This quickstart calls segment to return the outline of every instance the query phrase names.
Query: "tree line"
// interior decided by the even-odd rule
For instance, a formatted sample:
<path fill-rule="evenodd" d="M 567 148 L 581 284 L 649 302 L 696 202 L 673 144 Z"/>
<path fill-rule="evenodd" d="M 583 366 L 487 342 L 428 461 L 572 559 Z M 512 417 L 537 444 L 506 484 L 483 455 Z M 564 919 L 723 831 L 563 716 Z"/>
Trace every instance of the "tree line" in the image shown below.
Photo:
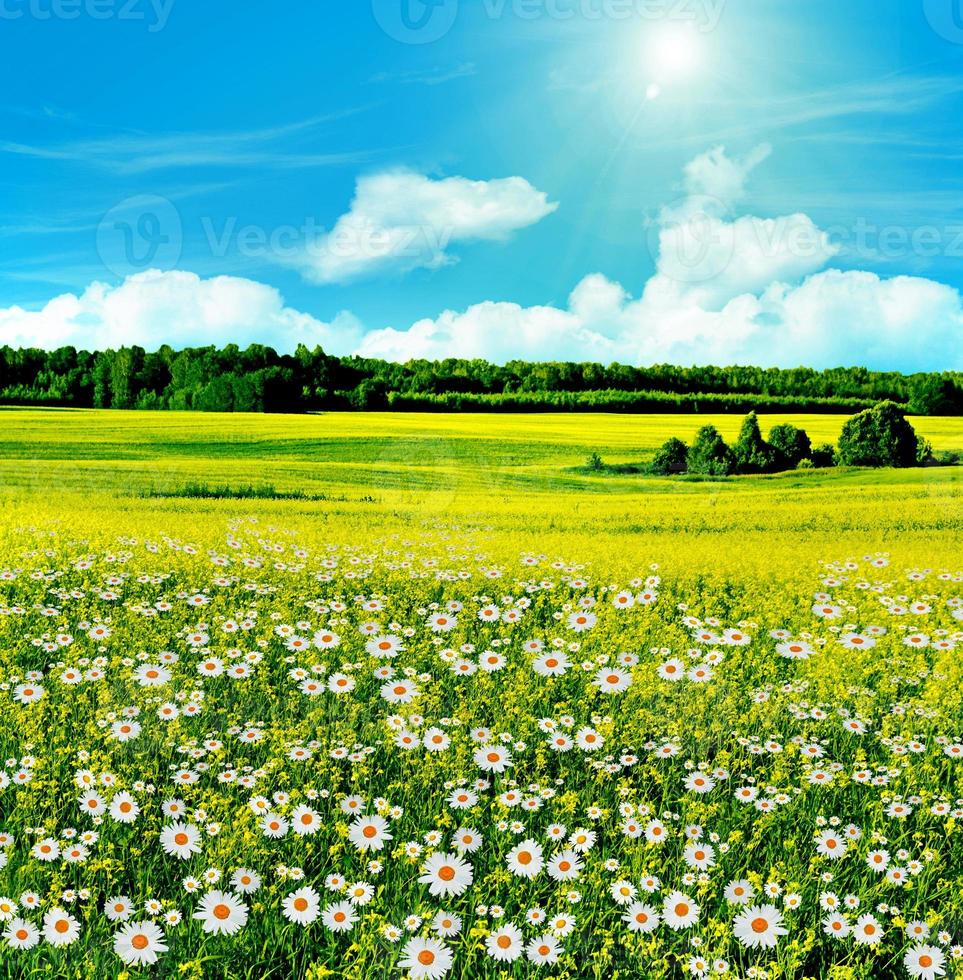
<path fill-rule="evenodd" d="M 647 471 L 657 475 L 690 474 L 704 476 L 772 473 L 802 468 L 822 468 L 834 466 L 891 467 L 903 468 L 920 465 L 952 465 L 959 461 L 955 453 L 935 454 L 927 441 L 918 436 L 899 404 L 885 401 L 853 416 L 844 425 L 837 445 L 827 444 L 814 447 L 806 431 L 791 424 L 780 424 L 772 428 L 767 439 L 763 437 L 756 412 L 750 412 L 743 421 L 738 438 L 732 446 L 728 446 L 714 425 L 701 427 L 690 446 L 677 438 L 670 438 L 656 453 Z M 588 469 L 600 471 L 606 468 L 600 457 L 594 453 L 588 462 Z"/>
<path fill-rule="evenodd" d="M 808 368 L 634 366 L 619 364 L 511 361 L 501 366 L 479 359 L 412 360 L 404 364 L 354 356 L 340 358 L 301 344 L 293 354 L 280 354 L 266 345 L 203 347 L 176 350 L 166 345 L 151 353 L 138 346 L 92 352 L 68 347 L 52 350 L 0 347 L 0 403 L 129 409 L 241 412 L 298 412 L 328 410 L 527 412 L 558 411 L 744 412 L 753 409 L 793 412 L 855 412 L 883 401 L 892 401 L 915 415 L 963 415 L 963 375 L 957 372 L 904 374 L 845 367 L 819 371 Z"/>

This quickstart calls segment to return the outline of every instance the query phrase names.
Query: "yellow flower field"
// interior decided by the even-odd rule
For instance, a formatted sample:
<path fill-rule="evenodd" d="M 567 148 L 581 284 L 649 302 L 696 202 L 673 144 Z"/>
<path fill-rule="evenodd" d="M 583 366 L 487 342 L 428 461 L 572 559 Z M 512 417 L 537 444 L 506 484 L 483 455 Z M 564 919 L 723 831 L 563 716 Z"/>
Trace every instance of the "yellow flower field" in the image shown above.
<path fill-rule="evenodd" d="M 963 490 L 959 469 L 813 471 L 708 482 L 584 474 L 579 466 L 595 450 L 612 463 L 645 460 L 670 434 L 688 438 L 708 417 L 338 415 L 283 417 L 5 410 L 0 445 L 0 719 L 0 977 L 67 977 L 624 978 L 711 976 L 790 978 L 954 977 L 963 962 Z M 914 420 L 937 449 L 963 449 L 962 420 Z M 204 499 L 195 489 L 270 487 L 276 499 Z M 843 418 L 797 419 L 818 442 L 835 437 Z M 712 420 L 731 438 L 739 419 Z"/>

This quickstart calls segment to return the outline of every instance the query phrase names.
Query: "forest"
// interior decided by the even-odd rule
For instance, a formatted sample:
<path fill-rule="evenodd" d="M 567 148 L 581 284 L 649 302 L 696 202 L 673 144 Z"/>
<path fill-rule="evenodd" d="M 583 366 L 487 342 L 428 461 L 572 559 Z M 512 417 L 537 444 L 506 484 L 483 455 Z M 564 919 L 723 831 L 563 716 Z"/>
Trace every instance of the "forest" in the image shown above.
<path fill-rule="evenodd" d="M 137 346 L 93 352 L 67 347 L 51 350 L 0 347 L 0 404 L 126 409 L 301 413 L 310 411 L 625 412 L 856 412 L 889 400 L 915 415 L 963 415 L 963 373 L 904 374 L 854 367 L 823 370 L 800 368 L 633 366 L 622 364 L 511 361 L 501 366 L 479 359 L 412 360 L 404 364 L 354 356 L 338 357 L 300 345 L 292 355 L 261 345 L 174 349 L 166 345 L 151 353 Z"/>

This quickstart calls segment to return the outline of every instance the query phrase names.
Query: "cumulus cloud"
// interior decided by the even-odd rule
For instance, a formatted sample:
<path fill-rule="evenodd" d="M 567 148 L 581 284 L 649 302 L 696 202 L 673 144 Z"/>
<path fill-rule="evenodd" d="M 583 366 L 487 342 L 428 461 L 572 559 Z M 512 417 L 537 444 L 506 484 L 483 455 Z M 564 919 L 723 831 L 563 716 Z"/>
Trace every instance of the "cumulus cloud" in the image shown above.
<path fill-rule="evenodd" d="M 731 157 L 723 146 L 719 145 L 693 159 L 684 168 L 684 186 L 688 197 L 693 198 L 709 197 L 725 208 L 730 208 L 742 201 L 746 194 L 747 181 L 753 170 L 771 156 L 772 148 L 768 143 L 761 143 L 742 158 Z"/>
<path fill-rule="evenodd" d="M 387 270 L 406 272 L 419 267 L 436 268 L 457 261 L 448 248 L 458 242 L 506 240 L 514 231 L 533 225 L 555 211 L 558 206 L 520 176 L 486 181 L 455 177 L 436 179 L 404 169 L 368 175 L 359 179 L 350 210 L 340 217 L 332 229 L 308 247 L 299 264 L 307 278 L 320 283 L 336 283 Z"/>
<path fill-rule="evenodd" d="M 654 231 L 656 270 L 635 299 L 623 286 L 595 273 L 577 285 L 564 308 L 488 302 L 417 323 L 406 330 L 388 329 L 365 334 L 361 350 L 367 355 L 402 360 L 409 356 L 618 360 L 640 363 L 798 365 L 827 367 L 850 363 L 895 370 L 963 368 L 963 302 L 957 290 L 929 279 L 906 276 L 884 279 L 872 273 L 826 269 L 839 250 L 805 213 L 771 218 L 731 214 L 734 206 L 745 199 L 748 175 L 771 154 L 769 145 L 761 145 L 741 159 L 732 158 L 719 146 L 693 160 L 684 170 L 685 197 L 662 211 Z"/>
<path fill-rule="evenodd" d="M 350 351 L 359 343 L 363 328 L 351 314 L 340 314 L 332 323 L 324 323 L 309 315 L 285 306 L 277 289 L 248 279 L 225 276 L 203 279 L 190 272 L 152 270 L 130 276 L 118 287 L 95 281 L 80 294 L 67 293 L 53 299 L 37 312 L 15 307 L 0 310 L 0 342 L 14 346 L 37 346 L 50 349 L 67 344 L 93 350 L 136 344 L 152 350 L 165 343 L 176 347 L 234 343 L 243 346 L 257 342 L 271 344 L 283 350 L 293 350 L 299 342 L 321 345 L 332 350 Z"/>
<path fill-rule="evenodd" d="M 204 280 L 188 272 L 151 272 L 133 276 L 117 287 L 95 283 L 79 295 L 58 296 L 39 311 L 0 310 L 0 342 L 14 345 L 107 347 L 135 343 L 145 346 L 265 342 L 289 352 L 301 341 L 339 353 L 353 352 L 401 361 L 413 358 L 478 357 L 500 362 L 515 358 L 694 364 L 744 364 L 823 367 L 862 364 L 872 368 L 902 370 L 963 369 L 963 300 L 957 289 L 913 275 L 884 278 L 870 272 L 830 268 L 835 251 L 827 236 L 804 214 L 767 218 L 729 213 L 730 203 L 743 199 L 747 174 L 769 153 L 760 149 L 733 163 L 722 150 L 712 150 L 689 165 L 685 182 L 691 193 L 663 213 L 655 230 L 656 270 L 637 294 L 599 273 L 588 275 L 577 284 L 563 306 L 524 306 L 508 302 L 488 301 L 420 320 L 404 328 L 366 329 L 347 312 L 326 323 L 286 306 L 276 289 L 247 279 L 220 277 Z M 456 210 L 463 236 L 496 237 L 513 229 L 505 196 L 478 189 L 465 191 Z M 379 212 L 380 227 L 394 227 L 404 214 L 444 214 L 457 194 L 436 196 L 436 181 L 409 174 L 402 186 L 425 191 L 420 204 L 401 199 Z M 712 208 L 705 204 L 707 189 L 714 190 Z"/>

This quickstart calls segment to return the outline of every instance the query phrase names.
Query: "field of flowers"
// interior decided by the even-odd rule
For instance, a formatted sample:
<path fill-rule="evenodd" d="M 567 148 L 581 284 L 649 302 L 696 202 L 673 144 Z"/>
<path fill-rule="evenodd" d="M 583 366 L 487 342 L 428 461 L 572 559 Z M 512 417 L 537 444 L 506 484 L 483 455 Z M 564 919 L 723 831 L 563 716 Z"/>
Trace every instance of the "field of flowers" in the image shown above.
<path fill-rule="evenodd" d="M 345 443 L 316 450 L 276 431 L 230 449 L 232 418 L 205 450 L 200 419 L 193 450 L 151 418 L 125 442 L 107 435 L 117 418 L 90 422 L 86 443 L 52 412 L 42 442 L 25 435 L 43 413 L 13 414 L 0 444 L 0 700 L 0 977 L 25 977 L 588 978 L 733 977 L 804 978 L 952 977 L 963 972 L 963 499 L 955 473 L 837 474 L 654 489 L 625 481 L 604 485 L 567 475 L 569 444 L 557 433 L 557 457 L 486 466 L 481 438 L 502 454 L 509 435 L 477 428 L 520 423 L 476 420 L 409 455 Z M 327 499 L 260 501 L 144 497 L 144 490 L 195 479 L 287 482 L 293 474 Z M 474 446 L 474 454 L 446 449 L 456 438 Z"/>

